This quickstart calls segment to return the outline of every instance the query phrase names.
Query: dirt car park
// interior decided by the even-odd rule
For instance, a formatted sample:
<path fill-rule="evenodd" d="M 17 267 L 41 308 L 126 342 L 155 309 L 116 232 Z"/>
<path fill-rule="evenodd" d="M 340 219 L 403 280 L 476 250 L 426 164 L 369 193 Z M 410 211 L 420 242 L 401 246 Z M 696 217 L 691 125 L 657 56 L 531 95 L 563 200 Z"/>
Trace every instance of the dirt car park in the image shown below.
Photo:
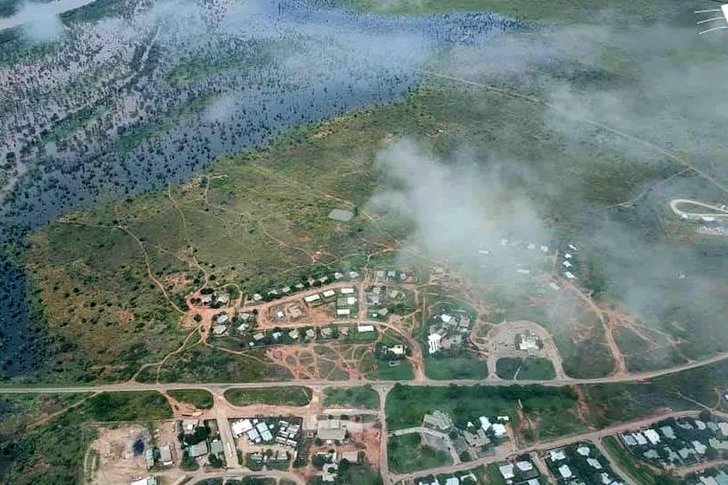
<path fill-rule="evenodd" d="M 160 484 L 171 484 L 186 475 L 177 465 L 177 448 L 173 430 L 173 421 L 155 423 L 151 429 L 138 424 L 131 424 L 112 427 L 102 427 L 98 429 L 98 437 L 91 445 L 85 460 L 85 478 L 84 483 L 91 485 L 126 484 L 145 476 L 153 475 L 158 478 Z M 153 437 L 158 444 L 168 443 L 175 446 L 172 455 L 175 465 L 152 473 L 147 469 L 144 451 L 151 446 Z M 144 446 L 142 451 L 134 445 L 141 440 Z"/>

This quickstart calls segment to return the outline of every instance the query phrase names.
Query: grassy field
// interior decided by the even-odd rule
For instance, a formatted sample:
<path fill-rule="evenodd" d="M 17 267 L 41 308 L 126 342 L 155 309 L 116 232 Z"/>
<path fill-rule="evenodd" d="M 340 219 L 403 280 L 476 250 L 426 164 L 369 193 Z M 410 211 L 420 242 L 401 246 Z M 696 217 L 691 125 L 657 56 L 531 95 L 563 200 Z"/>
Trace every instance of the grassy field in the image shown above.
<path fill-rule="evenodd" d="M 415 376 L 413 368 L 410 362 L 406 360 L 400 360 L 396 366 L 390 366 L 388 361 L 376 360 L 377 374 L 377 378 L 381 380 L 413 380 Z"/>
<path fill-rule="evenodd" d="M 452 463 L 452 459 L 448 453 L 444 451 L 434 449 L 429 446 L 422 444 L 422 440 L 420 434 L 416 433 L 411 433 L 398 436 L 393 436 L 389 438 L 388 445 L 388 458 L 389 466 L 395 473 L 407 473 L 447 465 Z"/>
<path fill-rule="evenodd" d="M 200 389 L 182 389 L 180 390 L 171 390 L 167 392 L 169 396 L 178 401 L 192 405 L 198 409 L 211 409 L 214 405 L 214 400 L 212 395 L 209 391 Z"/>
<path fill-rule="evenodd" d="M 437 410 L 449 413 L 457 427 L 465 429 L 468 421 L 477 422 L 479 416 L 508 415 L 514 423 L 514 428 L 518 423 L 518 416 L 516 412 L 519 400 L 523 407 L 523 412 L 531 418 L 544 424 L 534 431 L 537 435 L 543 428 L 544 436 L 554 437 L 572 432 L 576 429 L 584 428 L 585 424 L 576 413 L 576 396 L 570 388 L 549 388 L 537 386 L 481 387 L 411 387 L 397 384 L 387 397 L 386 408 L 388 429 L 394 430 L 412 427 L 421 425 L 424 414 Z"/>
<path fill-rule="evenodd" d="M 0 452 L 6 465 L 0 473 L 0 482 L 24 485 L 70 485 L 80 483 L 84 453 L 97 434 L 92 422 L 152 421 L 172 418 L 172 410 L 163 396 L 155 392 L 120 392 L 116 393 L 103 393 L 91 396 L 59 396 L 2 398 L 3 406 L 9 406 L 12 413 L 0 415 L 0 428 L 4 431 L 14 430 L 13 434 L 7 434 L 0 447 Z M 38 421 L 41 416 L 50 417 L 47 421 Z"/>
<path fill-rule="evenodd" d="M 374 163 L 377 152 L 403 136 L 418 141 L 425 151 L 449 160 L 465 148 L 485 168 L 496 159 L 517 161 L 531 180 L 569 181 L 568 189 L 547 184 L 530 184 L 514 175 L 513 185 L 527 191 L 542 220 L 559 236 L 583 237 L 587 246 L 592 236 L 583 216 L 631 199 L 647 185 L 661 180 L 684 168 L 668 162 L 644 163 L 642 149 L 627 151 L 596 143 L 598 129 L 575 140 L 554 127 L 556 114 L 537 103 L 449 81 L 425 78 L 422 85 L 399 101 L 339 117 L 317 125 L 290 130 L 264 150 L 223 158 L 197 178 L 164 190 L 108 204 L 93 211 L 70 214 L 32 235 L 26 265 L 43 305 L 54 356 L 49 370 L 55 381 L 112 381 L 129 379 L 142 364 L 159 361 L 179 346 L 192 329 L 179 325 L 184 295 L 207 282 L 210 287 L 235 284 L 244 289 L 269 289 L 316 267 L 341 268 L 366 258 L 396 240 L 405 240 L 412 228 L 399 219 L 367 213 L 371 195 L 386 179 Z M 564 370 L 572 377 L 606 376 L 614 367 L 598 317 L 565 297 L 557 303 L 567 318 L 548 319 L 552 301 L 521 300 L 500 310 L 511 318 L 528 316 L 550 330 L 564 358 Z M 226 379 L 231 375 L 246 374 L 245 380 L 275 379 L 282 372 L 270 377 L 251 359 L 214 356 L 215 351 L 206 349 L 170 359 L 162 373 L 165 380 Z M 486 1 L 460 0 L 454 3 L 428 1 L 416 2 L 425 11 L 492 8 L 534 19 L 569 17 L 572 22 L 582 12 L 601 8 L 603 2 L 501 0 Z M 678 324 L 667 331 L 680 335 L 680 351 L 691 358 L 728 348 L 728 335 L 716 331 L 713 316 L 679 312 L 672 319 Z M 624 65 L 639 65 L 639 60 L 620 50 L 619 61 L 598 59 L 576 69 L 580 84 L 573 89 L 595 88 L 612 83 L 640 88 Z M 460 360 L 426 368 L 434 379 L 483 375 L 485 369 L 479 364 Z M 619 12 L 675 11 L 682 7 L 666 0 L 621 0 L 609 6 Z M 331 208 L 361 208 L 353 221 L 342 225 L 326 218 Z M 659 220 L 644 225 L 661 237 Z M 403 0 L 396 7 L 410 12 L 415 2 Z M 508 88 L 534 88 L 516 79 Z M 597 272 L 590 272 L 584 283 L 598 283 Z M 561 79 L 558 71 L 550 79 Z"/>
<path fill-rule="evenodd" d="M 545 22 L 570 23 L 579 22 L 592 23 L 596 22 L 597 12 L 604 10 L 638 16 L 648 19 L 664 18 L 678 10 L 674 2 L 662 0 L 618 0 L 607 3 L 597 0 L 556 0 L 552 1 L 540 0 L 456 0 L 452 1 L 434 0 L 396 0 L 392 1 L 374 0 L 317 0 L 319 4 L 339 6 L 380 13 L 405 14 L 420 14 L 443 13 L 455 11 L 490 11 L 530 21 Z"/>
<path fill-rule="evenodd" d="M 670 409 L 674 411 L 696 409 L 701 409 L 695 402 L 700 403 L 707 407 L 726 410 L 726 405 L 722 395 L 728 387 L 728 361 L 636 383 L 588 385 L 582 387 L 587 401 L 590 405 L 591 413 L 590 420 L 595 426 L 602 427 L 618 422 L 628 421 L 653 414 L 659 410 Z"/>
<path fill-rule="evenodd" d="M 136 378 L 141 382 L 152 382 L 158 379 L 162 382 L 246 382 L 277 381 L 290 379 L 291 375 L 288 370 L 270 361 L 262 351 L 250 351 L 242 355 L 235 355 L 220 351 L 210 346 L 196 346 L 174 355 L 168 360 L 166 365 L 161 368 L 159 374 L 151 367 L 146 369 Z"/>
<path fill-rule="evenodd" d="M 345 388 L 341 388 L 329 387 L 324 390 L 324 406 L 331 407 L 350 407 L 368 409 L 379 409 L 380 403 L 379 394 L 369 386 L 361 386 L 363 387 Z"/>
<path fill-rule="evenodd" d="M 305 406 L 310 403 L 312 396 L 312 391 L 309 387 L 295 386 L 293 387 L 270 388 L 250 389 L 230 389 L 225 391 L 224 395 L 227 400 L 234 405 L 241 406 L 256 404 L 299 406 Z"/>
<path fill-rule="evenodd" d="M 424 359 L 426 376 L 435 380 L 466 379 L 481 379 L 487 377 L 488 371 L 486 362 L 479 360 L 474 357 L 470 358 L 466 357 L 451 357 L 433 358 L 427 357 Z"/>
<path fill-rule="evenodd" d="M 496 372 L 498 376 L 503 379 L 530 380 L 549 380 L 555 378 L 555 371 L 553 365 L 550 360 L 544 358 L 534 357 L 527 357 L 524 359 L 516 357 L 514 358 L 508 357 L 499 359 L 496 363 Z"/>

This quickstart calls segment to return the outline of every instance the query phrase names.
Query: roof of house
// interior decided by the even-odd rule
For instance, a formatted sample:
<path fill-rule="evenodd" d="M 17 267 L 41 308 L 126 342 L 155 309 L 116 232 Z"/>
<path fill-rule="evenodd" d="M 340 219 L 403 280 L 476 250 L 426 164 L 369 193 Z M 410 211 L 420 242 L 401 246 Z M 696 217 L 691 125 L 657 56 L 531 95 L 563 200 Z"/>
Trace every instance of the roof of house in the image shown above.
<path fill-rule="evenodd" d="M 160 452 L 160 460 L 163 464 L 166 463 L 172 462 L 171 446 L 167 444 L 160 446 L 159 450 Z"/>
<path fill-rule="evenodd" d="M 341 455 L 341 459 L 345 459 L 351 463 L 356 463 L 358 460 L 358 451 L 351 451 L 349 452 L 343 452 Z"/>
<path fill-rule="evenodd" d="M 189 456 L 194 458 L 195 457 L 202 456 L 208 453 L 207 443 L 204 441 L 201 442 L 196 444 L 189 447 Z"/>
<path fill-rule="evenodd" d="M 215 454 L 222 454 L 224 451 L 223 445 L 221 441 L 219 440 L 215 440 L 210 443 L 210 453 Z"/>
<path fill-rule="evenodd" d="M 148 477 L 137 480 L 131 482 L 131 485 L 157 485 L 157 480 L 153 477 Z"/>
<path fill-rule="evenodd" d="M 319 439 L 326 440 L 335 440 L 340 441 L 346 438 L 346 429 L 342 427 L 339 419 L 332 419 L 330 420 L 322 420 L 317 422 L 317 435 Z"/>

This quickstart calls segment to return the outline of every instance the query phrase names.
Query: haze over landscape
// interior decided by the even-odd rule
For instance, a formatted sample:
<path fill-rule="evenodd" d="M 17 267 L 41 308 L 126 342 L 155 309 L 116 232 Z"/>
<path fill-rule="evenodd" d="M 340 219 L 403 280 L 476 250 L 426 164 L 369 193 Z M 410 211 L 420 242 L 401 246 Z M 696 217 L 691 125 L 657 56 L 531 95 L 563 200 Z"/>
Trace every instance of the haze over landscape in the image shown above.
<path fill-rule="evenodd" d="M 716 10 L 716 25 L 728 24 L 716 2 L 670 0 L 508 0 L 91 0 L 39 2 L 0 1 L 0 298 L 0 483 L 130 483 L 141 485 L 176 483 L 442 483 L 669 484 L 728 483 L 728 363 L 728 239 L 728 171 L 725 163 L 728 96 L 725 29 L 702 35 L 699 9 Z"/>

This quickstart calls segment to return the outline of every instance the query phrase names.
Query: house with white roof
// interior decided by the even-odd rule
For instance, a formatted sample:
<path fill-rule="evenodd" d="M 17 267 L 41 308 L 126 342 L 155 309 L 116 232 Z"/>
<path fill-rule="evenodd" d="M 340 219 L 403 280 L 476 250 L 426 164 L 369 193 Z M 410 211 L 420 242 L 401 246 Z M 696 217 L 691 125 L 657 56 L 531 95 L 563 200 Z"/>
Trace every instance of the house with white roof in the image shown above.
<path fill-rule="evenodd" d="M 554 462 L 566 459 L 566 456 L 563 450 L 558 449 L 560 450 L 552 450 L 549 452 L 551 461 Z"/>
<path fill-rule="evenodd" d="M 600 470 L 598 469 L 602 469 L 602 466 L 599 461 L 593 458 L 587 458 L 587 462 L 591 467 Z"/>
<path fill-rule="evenodd" d="M 644 431 L 644 433 L 645 437 L 649 440 L 652 445 L 656 444 L 660 442 L 660 438 L 659 434 L 654 430 L 652 429 L 648 429 Z"/>
<path fill-rule="evenodd" d="M 505 480 L 509 480 L 514 478 L 515 477 L 514 470 L 514 466 L 511 464 L 507 464 L 505 465 L 499 466 L 499 471 L 502 476 Z"/>
<path fill-rule="evenodd" d="M 429 354 L 433 354 L 440 350 L 441 340 L 441 335 L 437 333 L 433 333 L 428 336 L 428 348 Z"/>
<path fill-rule="evenodd" d="M 497 423 L 493 424 L 492 425 L 492 429 L 495 437 L 499 438 L 505 436 L 507 432 L 506 428 L 503 424 Z"/>

